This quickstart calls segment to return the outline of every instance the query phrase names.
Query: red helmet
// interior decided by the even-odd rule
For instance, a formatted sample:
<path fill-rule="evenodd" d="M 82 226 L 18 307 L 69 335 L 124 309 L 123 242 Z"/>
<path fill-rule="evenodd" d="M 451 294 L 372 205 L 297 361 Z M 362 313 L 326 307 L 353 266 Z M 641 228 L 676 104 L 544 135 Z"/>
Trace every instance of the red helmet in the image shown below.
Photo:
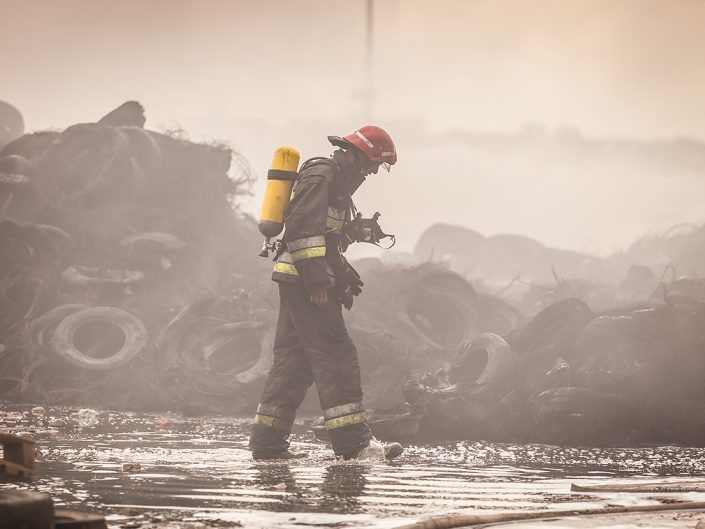
<path fill-rule="evenodd" d="M 333 145 L 343 148 L 347 148 L 353 146 L 363 153 L 370 161 L 392 165 L 397 161 L 396 149 L 394 143 L 388 133 L 379 127 L 373 126 L 364 126 L 353 133 L 342 138 L 337 136 L 329 136 L 328 139 Z"/>

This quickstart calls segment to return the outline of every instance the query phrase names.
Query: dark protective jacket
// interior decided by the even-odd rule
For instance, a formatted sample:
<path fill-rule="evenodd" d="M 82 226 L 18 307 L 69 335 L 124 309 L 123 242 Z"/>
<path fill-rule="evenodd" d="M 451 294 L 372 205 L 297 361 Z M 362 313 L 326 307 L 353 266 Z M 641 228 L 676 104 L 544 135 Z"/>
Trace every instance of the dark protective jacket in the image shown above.
<path fill-rule="evenodd" d="M 370 443 L 371 435 L 363 402 L 359 363 L 356 349 L 346 330 L 340 300 L 328 295 L 328 301 L 318 306 L 311 302 L 310 294 L 321 287 L 342 286 L 348 281 L 341 272 L 340 244 L 342 227 L 351 217 L 351 194 L 362 180 L 340 151 L 336 151 L 330 161 L 304 164 L 292 191 L 292 197 L 284 213 L 285 230 L 281 252 L 277 258 L 272 278 L 279 283 L 280 310 L 273 350 L 273 360 L 253 424 L 249 445 L 255 457 L 275 457 L 289 447 L 288 437 L 297 411 L 309 387 L 315 381 L 334 453 L 351 458 Z M 337 270 L 339 279 L 334 278 Z"/>
<path fill-rule="evenodd" d="M 291 198 L 284 212 L 285 233 L 282 240 L 283 248 L 277 258 L 272 277 L 274 281 L 281 282 L 302 283 L 310 294 L 321 287 L 329 287 L 335 284 L 335 272 L 338 267 L 340 256 L 339 244 L 342 227 L 351 219 L 351 185 L 353 169 L 344 158 L 342 151 L 336 151 L 328 161 L 321 161 L 304 164 L 297 180 L 294 185 Z"/>

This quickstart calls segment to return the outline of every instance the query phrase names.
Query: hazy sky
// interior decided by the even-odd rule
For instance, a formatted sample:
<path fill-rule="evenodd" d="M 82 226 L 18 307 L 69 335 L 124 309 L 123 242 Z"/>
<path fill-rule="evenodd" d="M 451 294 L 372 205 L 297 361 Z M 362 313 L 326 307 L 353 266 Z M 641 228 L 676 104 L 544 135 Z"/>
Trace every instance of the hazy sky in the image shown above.
<path fill-rule="evenodd" d="M 250 0 L 0 0 L 0 63 L 3 67 L 0 97 L 21 109 L 31 130 L 94 120 L 126 99 L 139 99 L 147 109 L 149 127 L 158 128 L 181 126 L 196 138 L 215 137 L 233 141 L 263 175 L 273 148 L 281 142 L 301 146 L 305 156 L 326 154 L 325 135 L 349 133 L 364 120 L 359 92 L 365 85 L 365 0 Z M 512 131 L 531 121 L 545 123 L 550 129 L 571 125 L 588 135 L 648 138 L 691 137 L 705 139 L 705 0 L 477 0 L 459 1 L 375 0 L 374 122 L 399 126 L 402 117 L 440 132 L 449 128 Z M 622 246 L 640 234 L 682 220 L 705 221 L 697 212 L 699 187 L 690 180 L 683 189 L 671 189 L 674 199 L 683 200 L 683 219 L 677 203 L 668 213 L 649 217 L 648 211 L 658 206 L 659 186 L 679 186 L 677 182 L 654 183 L 645 195 L 655 197 L 652 205 L 625 204 L 624 210 L 599 204 L 602 213 L 592 220 L 590 202 L 600 201 L 577 176 L 567 181 L 568 197 L 586 201 L 577 207 L 569 201 L 552 202 L 561 223 L 531 211 L 517 198 L 545 197 L 540 169 L 528 186 L 505 190 L 513 207 L 480 187 L 492 165 L 469 166 L 461 176 L 464 153 L 424 151 L 399 142 L 400 162 L 389 177 L 404 179 L 404 199 L 387 208 L 385 218 L 406 237 L 402 247 L 410 248 L 424 227 L 435 220 L 463 222 L 488 234 L 511 230 L 558 246 L 606 251 Z M 483 196 L 483 215 L 474 217 L 447 213 L 462 206 L 462 195 Z M 632 212 L 619 230 L 612 229 L 624 211 Z M 388 194 L 398 191 L 398 182 L 377 188 Z M 394 196 L 387 196 L 372 208 L 381 210 Z M 405 139 L 413 135 L 413 125 L 400 132 Z M 457 203 L 443 202 L 449 191 Z M 622 200 L 631 200 L 625 186 Z"/>

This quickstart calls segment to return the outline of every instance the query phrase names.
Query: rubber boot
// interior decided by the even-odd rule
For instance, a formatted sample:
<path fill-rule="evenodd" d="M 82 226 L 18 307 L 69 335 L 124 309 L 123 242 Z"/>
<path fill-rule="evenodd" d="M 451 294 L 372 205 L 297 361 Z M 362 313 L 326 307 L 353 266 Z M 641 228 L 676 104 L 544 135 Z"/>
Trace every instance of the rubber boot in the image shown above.
<path fill-rule="evenodd" d="M 399 456 L 403 453 L 403 448 L 401 444 L 396 442 L 387 443 L 383 443 L 373 438 L 370 442 L 368 446 L 364 448 L 354 456 L 345 459 L 372 460 L 376 459 L 380 460 L 384 459 L 391 460 Z"/>

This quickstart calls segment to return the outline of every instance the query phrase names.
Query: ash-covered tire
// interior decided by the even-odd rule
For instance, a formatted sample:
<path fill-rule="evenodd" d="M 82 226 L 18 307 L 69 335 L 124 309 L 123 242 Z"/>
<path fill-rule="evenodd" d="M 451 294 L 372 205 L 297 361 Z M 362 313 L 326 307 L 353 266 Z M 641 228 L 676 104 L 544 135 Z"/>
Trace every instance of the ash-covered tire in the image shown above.
<path fill-rule="evenodd" d="M 146 328 L 140 320 L 128 312 L 112 307 L 95 307 L 82 310 L 67 317 L 58 325 L 51 340 L 51 347 L 58 356 L 72 364 L 86 369 L 97 370 L 108 370 L 124 365 L 131 361 L 146 345 L 148 336 Z M 75 336 L 80 327 L 93 322 L 102 322 L 114 325 L 121 329 L 124 336 L 124 342 L 121 348 L 109 357 L 99 358 L 89 356 L 80 351 L 75 344 Z"/>
<path fill-rule="evenodd" d="M 271 363 L 271 345 L 273 340 L 267 338 L 271 334 L 263 323 L 252 321 L 222 324 L 205 333 L 192 344 L 183 349 L 183 367 L 186 371 L 188 383 L 204 404 L 222 399 L 237 399 L 240 404 L 247 403 L 245 407 L 254 405 L 252 399 L 256 399 L 256 394 L 245 389 L 248 385 L 264 378 Z"/>
<path fill-rule="evenodd" d="M 1 148 L 0 153 L 2 156 L 13 155 L 19 155 L 31 162 L 42 156 L 46 150 L 61 133 L 53 131 L 43 131 L 39 132 L 25 134 Z"/>
<path fill-rule="evenodd" d="M 162 154 L 161 149 L 156 141 L 149 132 L 138 126 L 123 126 L 119 128 L 128 138 L 130 154 L 138 162 L 139 166 L 143 167 L 149 174 L 158 169 L 162 159 Z"/>
<path fill-rule="evenodd" d="M 48 338 L 47 334 L 51 334 L 56 326 L 68 316 L 88 307 L 82 304 L 65 304 L 51 309 L 33 320 L 30 325 L 28 333 L 31 340 L 36 344 L 44 347 L 48 346 Z"/>
<path fill-rule="evenodd" d="M 265 375 L 268 369 L 269 359 L 266 354 L 271 344 L 266 343 L 262 335 L 264 324 L 257 322 L 240 322 L 224 324 L 215 328 L 194 344 L 186 355 L 192 364 L 192 369 L 200 368 L 216 376 L 227 376 L 240 384 L 245 384 Z M 250 352 L 256 349 L 258 351 L 245 361 L 245 365 L 242 365 L 243 360 L 237 348 L 238 342 L 249 342 Z M 228 357 L 238 358 L 237 367 L 217 361 L 217 355 L 222 355 L 222 351 L 227 351 L 229 346 L 232 353 L 225 353 Z"/>
<path fill-rule="evenodd" d="M 0 398 L 7 399 L 14 399 L 19 397 L 22 384 L 22 379 L 15 376 L 0 376 Z"/>
<path fill-rule="evenodd" d="M 554 345 L 561 352 L 571 344 L 576 337 L 596 316 L 587 304 L 580 299 L 568 298 L 552 304 L 543 310 L 533 318 L 522 328 L 515 331 L 508 337 L 508 341 L 521 356 L 529 356 L 541 351 L 548 346 Z"/>
<path fill-rule="evenodd" d="M 509 391 L 515 378 L 518 358 L 516 353 L 504 339 L 497 335 L 490 333 L 484 333 L 468 343 L 463 353 L 463 357 L 454 365 L 450 373 L 450 381 L 454 383 L 469 384 L 476 386 L 480 392 L 501 398 Z"/>
<path fill-rule="evenodd" d="M 129 144 L 127 135 L 118 128 L 93 124 L 79 124 L 68 127 L 47 149 L 43 156 L 39 161 L 35 172 L 36 180 L 46 199 L 51 202 L 64 199 L 73 200 L 80 199 L 112 183 L 116 187 L 108 187 L 111 192 L 109 197 L 103 197 L 115 200 L 114 191 L 124 192 L 130 188 L 132 176 L 129 163 Z"/>
<path fill-rule="evenodd" d="M 117 270 L 95 267 L 91 267 L 79 265 L 74 265 L 63 270 L 60 276 L 62 282 L 71 287 L 78 288 L 103 287 L 111 286 L 114 287 L 125 287 L 140 283 L 144 280 L 144 272 L 137 270 Z"/>
<path fill-rule="evenodd" d="M 483 331 L 505 336 L 517 329 L 527 320 L 521 312 L 500 298 L 487 293 L 478 293 L 478 296 L 481 309 L 478 315 L 479 326 Z"/>
<path fill-rule="evenodd" d="M 435 347 L 441 349 L 456 350 L 466 341 L 477 334 L 477 317 L 480 304 L 477 293 L 470 283 L 454 272 L 422 266 L 410 272 L 412 276 L 408 291 L 403 295 L 403 301 L 405 313 L 404 317 L 421 336 Z"/>
<path fill-rule="evenodd" d="M 129 236 L 120 241 L 120 245 L 132 250 L 136 247 L 142 245 L 148 247 L 152 247 L 164 251 L 182 250 L 187 247 L 187 244 L 175 235 L 167 232 L 141 232 Z"/>
<path fill-rule="evenodd" d="M 29 261 L 41 260 L 63 252 L 70 247 L 72 238 L 67 232 L 55 226 L 38 224 L 14 218 L 5 218 L 0 221 L 0 240 L 4 250 L 12 243 L 23 246 L 29 254 Z"/>

